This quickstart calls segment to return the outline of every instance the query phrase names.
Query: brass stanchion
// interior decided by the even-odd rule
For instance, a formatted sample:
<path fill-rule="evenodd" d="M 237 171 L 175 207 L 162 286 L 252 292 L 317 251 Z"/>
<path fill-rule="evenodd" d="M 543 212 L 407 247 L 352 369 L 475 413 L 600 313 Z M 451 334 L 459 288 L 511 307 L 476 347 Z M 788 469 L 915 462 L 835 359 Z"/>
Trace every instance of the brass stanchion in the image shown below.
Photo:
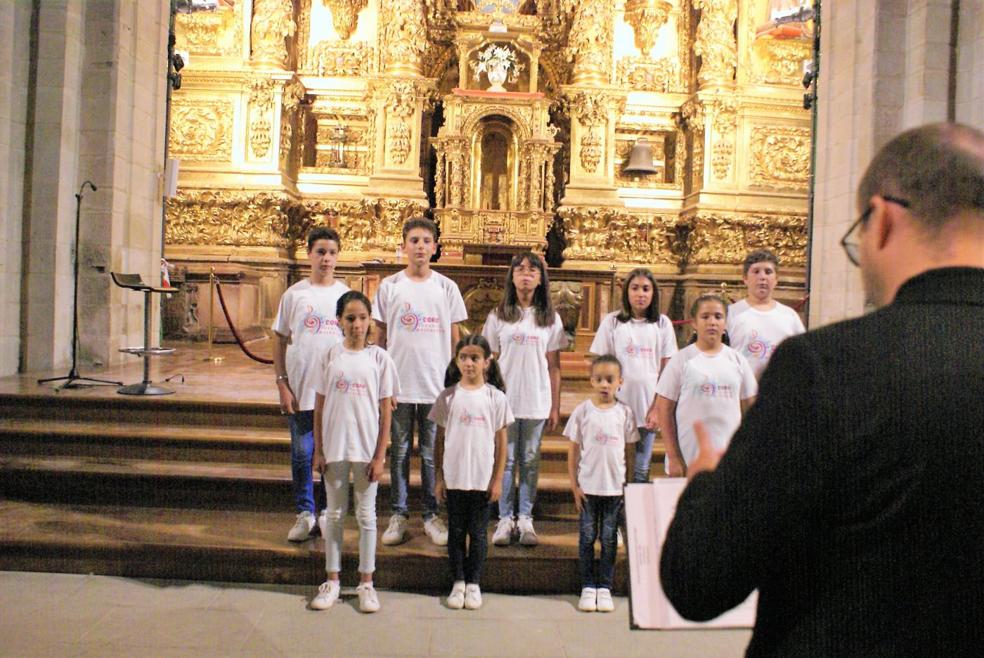
<path fill-rule="evenodd" d="M 207 357 L 203 360 L 215 364 L 221 363 L 225 357 L 213 355 L 214 330 L 214 324 L 213 320 L 214 312 L 214 303 L 215 283 L 216 279 L 214 267 L 210 267 L 209 278 L 209 300 L 208 323 L 207 331 L 208 349 Z"/>

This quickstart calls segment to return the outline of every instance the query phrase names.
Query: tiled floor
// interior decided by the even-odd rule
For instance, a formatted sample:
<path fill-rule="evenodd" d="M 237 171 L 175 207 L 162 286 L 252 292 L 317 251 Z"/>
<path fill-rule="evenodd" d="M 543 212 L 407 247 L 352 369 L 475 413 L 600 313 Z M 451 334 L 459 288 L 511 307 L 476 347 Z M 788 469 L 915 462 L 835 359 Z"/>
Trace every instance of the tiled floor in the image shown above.
<path fill-rule="evenodd" d="M 382 610 L 374 615 L 359 614 L 352 591 L 343 590 L 343 600 L 328 612 L 309 611 L 305 605 L 314 588 L 134 580 L 96 576 L 0 572 L 0 656 L 345 656 L 585 656 L 644 656 L 709 658 L 742 655 L 749 638 L 749 631 L 717 630 L 659 632 L 629 630 L 627 600 L 618 598 L 616 612 L 606 615 L 577 613 L 575 596 L 515 596 L 486 594 L 484 607 L 476 612 L 447 610 L 440 596 L 381 591 Z"/>

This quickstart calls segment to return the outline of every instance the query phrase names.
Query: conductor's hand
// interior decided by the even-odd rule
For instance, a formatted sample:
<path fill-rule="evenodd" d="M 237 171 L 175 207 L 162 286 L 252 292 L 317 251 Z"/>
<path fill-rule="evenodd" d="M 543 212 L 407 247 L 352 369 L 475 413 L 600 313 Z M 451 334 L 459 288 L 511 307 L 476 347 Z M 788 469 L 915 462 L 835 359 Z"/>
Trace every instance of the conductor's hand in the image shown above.
<path fill-rule="evenodd" d="M 711 472 L 715 470 L 723 454 L 723 451 L 715 447 L 705 427 L 702 422 L 698 421 L 693 425 L 696 436 L 698 445 L 698 454 L 692 463 L 688 465 L 686 474 L 689 482 L 697 473 L 704 472 Z"/>

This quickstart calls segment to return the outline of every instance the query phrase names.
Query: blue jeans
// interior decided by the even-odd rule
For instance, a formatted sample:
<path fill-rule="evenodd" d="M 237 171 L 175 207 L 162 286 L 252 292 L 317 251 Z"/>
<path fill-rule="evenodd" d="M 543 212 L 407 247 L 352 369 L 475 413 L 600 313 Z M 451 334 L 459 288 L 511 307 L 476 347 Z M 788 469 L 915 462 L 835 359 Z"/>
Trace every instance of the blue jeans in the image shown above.
<path fill-rule="evenodd" d="M 524 419 L 515 420 L 508 428 L 507 433 L 508 438 L 501 496 L 499 502 L 499 518 L 512 518 L 514 509 L 514 496 L 515 466 L 518 457 L 519 463 L 519 505 L 518 516 L 531 516 L 536 497 L 541 439 L 547 419 Z"/>
<path fill-rule="evenodd" d="M 391 504 L 393 513 L 408 516 L 407 498 L 410 462 L 414 426 L 416 425 L 421 462 L 421 472 L 423 503 L 423 518 L 427 520 L 437 515 L 438 507 L 434 494 L 435 482 L 434 449 L 437 425 L 428 419 L 432 404 L 414 403 L 399 403 L 392 415 L 391 434 Z"/>
<path fill-rule="evenodd" d="M 623 496 L 598 496 L 587 494 L 585 498 L 580 517 L 579 544 L 579 570 L 583 587 L 612 589 L 617 547 L 617 529 L 623 506 Z M 595 571 L 594 548 L 595 542 L 600 536 L 601 547 L 600 558 Z"/>
<path fill-rule="evenodd" d="M 312 467 L 314 448 L 313 425 L 313 410 L 295 412 L 288 417 L 289 428 L 291 437 L 291 462 L 293 491 L 296 511 L 300 513 L 307 512 L 314 514 L 323 506 L 315 503 L 322 501 L 323 497 L 315 498 Z"/>
<path fill-rule="evenodd" d="M 655 435 L 655 431 L 644 427 L 638 427 L 640 437 L 638 441 L 635 445 L 635 458 L 632 482 L 637 483 L 645 483 L 650 481 L 650 468 Z"/>

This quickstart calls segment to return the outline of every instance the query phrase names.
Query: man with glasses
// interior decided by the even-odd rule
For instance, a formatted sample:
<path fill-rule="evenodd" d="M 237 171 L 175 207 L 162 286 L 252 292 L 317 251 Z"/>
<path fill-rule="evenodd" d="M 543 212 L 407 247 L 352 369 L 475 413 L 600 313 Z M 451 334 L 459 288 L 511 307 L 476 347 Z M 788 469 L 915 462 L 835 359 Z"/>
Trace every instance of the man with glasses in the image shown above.
<path fill-rule="evenodd" d="M 759 396 L 723 457 L 703 438 L 700 455 L 688 471 L 691 481 L 680 500 L 661 557 L 661 578 L 669 599 L 683 616 L 696 620 L 712 619 L 758 590 L 758 613 L 748 655 L 929 656 L 977 656 L 984 645 L 984 133 L 966 126 L 936 123 L 898 135 L 875 156 L 859 186 L 858 218 L 841 242 L 850 260 L 861 269 L 866 298 L 877 310 L 862 317 L 789 338 L 778 348 L 762 378 Z"/>

